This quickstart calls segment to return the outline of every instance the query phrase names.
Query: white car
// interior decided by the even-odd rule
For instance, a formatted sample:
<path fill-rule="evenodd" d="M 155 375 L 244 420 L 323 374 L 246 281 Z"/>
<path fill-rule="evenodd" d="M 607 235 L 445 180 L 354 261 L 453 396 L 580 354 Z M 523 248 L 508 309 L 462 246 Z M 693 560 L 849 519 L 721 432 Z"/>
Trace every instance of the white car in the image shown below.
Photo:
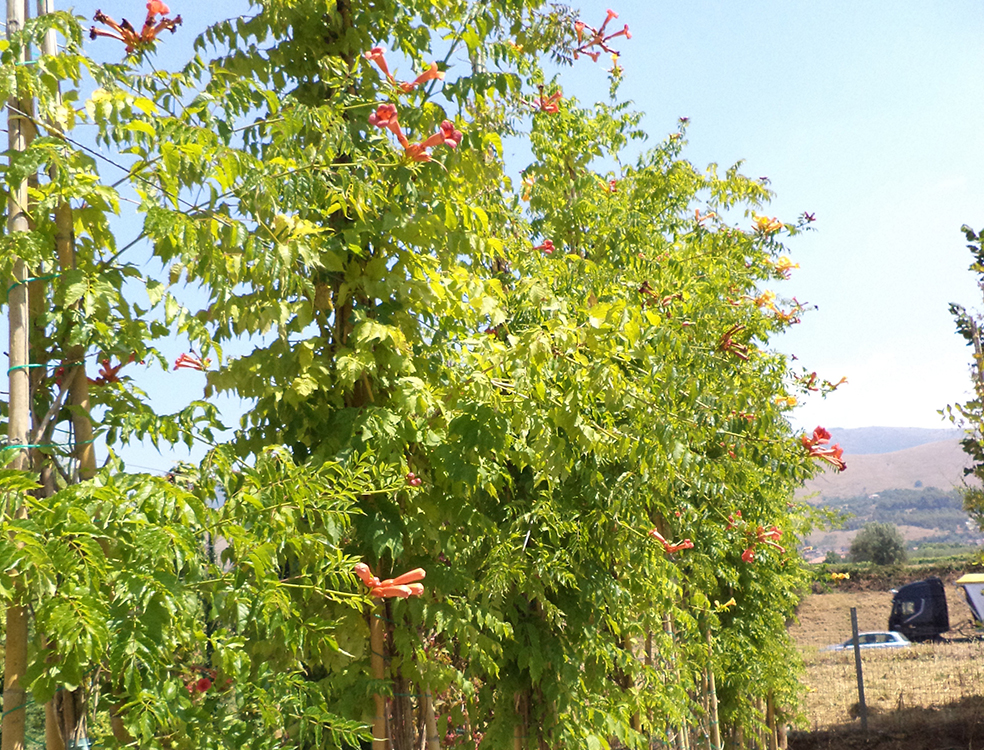
<path fill-rule="evenodd" d="M 859 633 L 859 648 L 864 649 L 874 649 L 901 648 L 910 646 L 911 642 L 900 633 L 891 631 L 879 631 Z M 853 649 L 853 636 L 843 643 L 826 647 L 830 651 L 837 651 Z"/>

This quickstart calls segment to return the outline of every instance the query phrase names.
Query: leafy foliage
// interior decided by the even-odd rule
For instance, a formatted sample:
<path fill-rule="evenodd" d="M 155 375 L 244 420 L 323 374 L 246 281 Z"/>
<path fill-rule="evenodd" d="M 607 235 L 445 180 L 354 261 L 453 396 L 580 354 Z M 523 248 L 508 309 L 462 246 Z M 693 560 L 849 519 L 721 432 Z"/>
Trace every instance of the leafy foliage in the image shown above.
<path fill-rule="evenodd" d="M 198 737 L 245 747 L 267 747 L 275 736 L 330 745 L 358 734 L 359 724 L 340 717 L 329 708 L 325 684 L 310 674 L 311 664 L 338 657 L 340 622 L 365 624 L 359 611 L 365 600 L 350 585 L 351 562 L 339 549 L 355 497 L 367 489 L 366 467 L 321 466 L 316 472 L 296 466 L 281 449 L 262 453 L 253 467 L 232 463 L 224 451 L 214 452 L 205 464 L 211 475 L 196 482 L 126 474 L 116 465 L 109 466 L 90 482 L 70 486 L 43 501 L 29 501 L 29 519 L 7 521 L 3 530 L 15 543 L 3 546 L 4 591 L 13 592 L 10 576 L 14 570 L 29 583 L 22 596 L 35 603 L 35 639 L 29 676 L 35 701 L 44 703 L 59 689 L 86 686 L 98 709 L 106 701 L 124 718 L 127 732 L 145 747 L 198 747 Z M 321 612 L 334 601 L 353 613 L 348 619 L 325 620 Z M 215 489 L 226 499 L 217 505 Z"/>
<path fill-rule="evenodd" d="M 965 427 L 966 435 L 961 444 L 964 451 L 973 460 L 973 466 L 965 471 L 979 482 L 984 476 L 984 369 L 984 341 L 981 334 L 981 319 L 979 314 L 969 312 L 962 304 L 950 303 L 950 312 L 955 321 L 957 332 L 973 350 L 970 368 L 974 397 L 966 403 L 947 406 L 947 413 L 953 421 Z M 979 286 L 984 280 L 984 230 L 977 232 L 965 224 L 962 229 L 968 241 L 973 260 L 969 268 L 977 277 Z M 980 528 L 984 529 L 984 494 L 977 483 L 966 487 L 964 491 L 965 508 L 975 520 Z"/>
<path fill-rule="evenodd" d="M 771 194 L 735 167 L 699 169 L 684 159 L 685 125 L 640 154 L 640 117 L 616 98 L 621 68 L 611 71 L 612 101 L 587 108 L 572 97 L 544 99 L 541 56 L 571 63 L 577 43 L 571 11 L 542 3 L 382 2 L 356 12 L 348 3 L 264 0 L 251 17 L 217 24 L 197 41 L 198 56 L 179 72 L 141 72 L 139 54 L 118 65 L 98 66 L 82 54 L 74 18 L 55 16 L 73 44 L 37 69 L 71 86 L 59 101 L 44 78 L 4 57 L 3 68 L 37 99 L 38 121 L 60 124 L 10 163 L 5 179 L 52 166 L 55 177 L 37 184 L 37 227 L 25 238 L 5 238 L 6 258 L 18 253 L 40 268 L 53 268 L 51 213 L 62 200 L 74 202 L 78 260 L 49 286 L 56 304 L 40 317 L 38 350 L 55 363 L 67 343 L 113 361 L 165 362 L 154 346 L 173 330 L 197 353 L 182 360 L 208 372 L 206 395 L 171 415 L 158 414 L 126 375 L 95 387 L 92 414 L 113 444 L 147 436 L 157 444 L 214 439 L 221 424 L 213 398 L 234 393 L 250 405 L 234 437 L 191 473 L 165 480 L 127 472 L 114 461 L 87 483 L 62 483 L 50 497 L 29 499 L 27 520 L 7 519 L 0 591 L 12 598 L 11 571 L 24 574 L 37 623 L 30 686 L 41 701 L 60 687 L 85 686 L 142 747 L 334 747 L 363 733 L 383 695 L 396 747 L 410 747 L 427 693 L 445 721 L 492 748 L 523 738 L 555 747 L 648 746 L 651 737 L 710 727 L 703 687 L 716 674 L 721 723 L 735 733 L 758 726 L 753 699 L 769 699 L 791 718 L 798 694 L 797 656 L 784 631 L 807 578 L 790 544 L 809 522 L 790 496 L 815 467 L 786 419 L 797 392 L 818 387 L 767 342 L 798 319 L 802 306 L 768 289 L 790 273 L 781 240 L 807 227 L 756 215 Z M 97 127 L 99 143 L 126 156 L 151 261 L 165 267 L 167 282 L 153 278 L 115 242 L 107 220 L 121 202 L 88 153 L 63 136 L 79 118 Z M 424 597 L 369 606 L 350 570 L 359 559 L 383 577 L 418 566 L 428 571 Z M 444 72 L 418 88 L 381 73 L 374 45 L 388 43 L 404 68 Z M 533 157 L 516 186 L 503 156 L 506 137 L 526 137 Z M 385 674 L 377 676 L 370 636 L 384 621 Z M 56 402 L 60 384 L 44 378 L 37 392 L 39 414 Z M 85 70 L 98 86 L 86 97 L 76 85 Z M 43 30 L 37 22 L 12 43 L 26 44 Z M 132 302 L 141 286 L 149 307 Z"/>

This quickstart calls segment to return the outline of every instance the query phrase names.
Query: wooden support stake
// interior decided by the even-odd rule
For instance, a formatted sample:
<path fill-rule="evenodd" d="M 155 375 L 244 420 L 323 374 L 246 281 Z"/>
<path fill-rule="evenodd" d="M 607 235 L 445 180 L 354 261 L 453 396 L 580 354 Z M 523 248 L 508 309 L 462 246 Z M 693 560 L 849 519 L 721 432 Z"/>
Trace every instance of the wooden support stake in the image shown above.
<path fill-rule="evenodd" d="M 770 689 L 766 702 L 766 723 L 768 730 L 768 746 L 769 750 L 778 750 L 775 713 L 773 693 Z"/>
<path fill-rule="evenodd" d="M 864 692 L 864 687 L 862 663 L 860 649 L 857 613 L 857 608 L 851 607 L 851 614 L 852 636 L 855 657 L 855 661 L 859 706 L 862 732 L 867 734 L 868 730 L 868 721 L 867 710 Z"/>
<path fill-rule="evenodd" d="M 28 270 L 25 261 L 19 258 L 14 261 L 12 286 L 8 294 L 9 322 L 8 401 L 8 444 L 20 446 L 8 468 L 23 470 L 29 469 L 28 447 L 31 418 L 29 363 L 29 328 Z M 26 693 L 23 681 L 27 666 L 28 626 L 28 609 L 18 602 L 6 608 L 5 651 L 2 730 L 1 750 L 23 750 L 25 745 Z M 21 101 L 16 97 L 8 101 L 7 122 L 9 152 L 24 152 L 28 147 L 31 128 L 20 112 L 26 111 Z M 28 213 L 28 184 L 26 180 L 12 187 L 8 203 L 8 233 L 29 232 Z M 23 29 L 26 18 L 24 0 L 7 0 L 6 30 L 8 40 Z M 26 509 L 22 503 L 11 502 L 7 509 L 9 515 L 26 518 Z M 16 594 L 24 590 L 21 581 L 15 577 Z M 20 56 L 22 63 L 25 59 L 23 51 Z"/>
<path fill-rule="evenodd" d="M 760 696 L 756 698 L 756 707 L 757 713 L 760 719 L 759 727 L 756 732 L 756 746 L 765 750 L 766 746 L 766 732 L 764 728 L 765 720 L 765 709 L 763 700 Z"/>
<path fill-rule="evenodd" d="M 424 708 L 425 722 L 426 750 L 441 750 L 440 738 L 438 732 L 431 690 L 428 685 L 424 691 Z"/>
<path fill-rule="evenodd" d="M 712 635 L 709 628 L 707 632 L 708 656 L 708 677 L 709 691 L 711 742 L 712 750 L 721 750 L 721 741 L 719 721 L 718 700 L 716 693 L 716 686 L 715 675 L 713 665 L 713 646 Z"/>
<path fill-rule="evenodd" d="M 371 658 L 370 662 L 373 679 L 379 681 L 380 686 L 385 678 L 384 641 L 384 632 L 382 608 L 382 599 L 370 613 L 370 636 Z M 373 725 L 373 737 L 372 746 L 373 750 L 387 750 L 389 744 L 388 737 L 386 715 L 386 699 L 382 694 L 377 692 L 374 696 L 375 715 Z"/>

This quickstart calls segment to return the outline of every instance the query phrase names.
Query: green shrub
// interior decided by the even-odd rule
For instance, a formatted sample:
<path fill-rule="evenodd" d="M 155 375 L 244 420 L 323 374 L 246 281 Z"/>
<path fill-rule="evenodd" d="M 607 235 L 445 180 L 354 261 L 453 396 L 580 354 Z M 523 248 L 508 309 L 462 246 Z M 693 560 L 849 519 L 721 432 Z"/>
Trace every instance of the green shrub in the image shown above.
<path fill-rule="evenodd" d="M 902 535 L 894 525 L 885 523 L 869 523 L 859 532 L 852 542 L 848 555 L 849 562 L 869 562 L 879 565 L 890 565 L 904 563 L 907 557 L 907 553 Z"/>

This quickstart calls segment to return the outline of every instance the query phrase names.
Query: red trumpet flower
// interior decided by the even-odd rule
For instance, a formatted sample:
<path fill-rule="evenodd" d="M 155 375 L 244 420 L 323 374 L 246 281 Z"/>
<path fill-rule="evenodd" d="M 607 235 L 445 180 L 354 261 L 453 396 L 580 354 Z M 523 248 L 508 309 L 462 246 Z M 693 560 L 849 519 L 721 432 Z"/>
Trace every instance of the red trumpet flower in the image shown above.
<path fill-rule="evenodd" d="M 109 358 L 101 360 L 98 377 L 94 379 L 90 378 L 88 380 L 90 384 L 100 386 L 120 382 L 118 374 L 121 368 L 127 364 L 135 361 L 136 355 L 132 353 L 127 361 L 122 361 L 113 367 Z"/>
<path fill-rule="evenodd" d="M 194 353 L 188 354 L 182 353 L 175 361 L 174 369 L 192 369 L 205 372 L 212 361 L 208 358 L 203 359 Z"/>
<path fill-rule="evenodd" d="M 399 84 L 400 89 L 405 93 L 408 93 L 419 85 L 431 80 L 444 80 L 446 74 L 439 70 L 436 61 L 412 82 Z"/>
<path fill-rule="evenodd" d="M 749 360 L 749 346 L 734 342 L 733 337 L 745 329 L 745 325 L 737 324 L 727 330 L 720 339 L 718 349 L 723 352 L 731 353 L 745 361 Z"/>
<path fill-rule="evenodd" d="M 808 450 L 818 445 L 822 445 L 828 443 L 831 437 L 831 433 L 822 426 L 817 426 L 810 437 L 804 434 L 801 438 L 802 443 Z"/>
<path fill-rule="evenodd" d="M 414 161 L 426 162 L 432 159 L 428 149 L 440 145 L 445 145 L 453 149 L 459 145 L 463 137 L 461 131 L 457 130 L 452 122 L 445 119 L 441 124 L 439 130 L 422 142 L 414 144 L 404 144 L 405 154 Z"/>
<path fill-rule="evenodd" d="M 387 78 L 395 84 L 396 83 L 389 70 L 384 56 L 385 52 L 385 48 L 377 46 L 372 48 L 363 55 L 367 60 L 376 64 Z"/>
<path fill-rule="evenodd" d="M 828 448 L 814 448 L 810 450 L 809 455 L 828 462 L 839 472 L 846 470 L 846 463 L 843 459 L 843 450 L 838 444 Z"/>
<path fill-rule="evenodd" d="M 398 114 L 395 105 L 388 103 L 379 106 L 374 112 L 370 114 L 368 120 L 371 125 L 384 129 L 388 129 L 396 135 L 399 142 L 405 148 L 410 144 L 403 134 L 398 119 Z"/>
<path fill-rule="evenodd" d="M 548 97 L 544 97 L 543 88 L 541 85 L 539 95 L 535 103 L 538 109 L 543 112 L 550 113 L 555 113 L 559 112 L 559 102 L 562 98 L 562 93 L 558 91 L 552 94 Z"/>
<path fill-rule="evenodd" d="M 396 81 L 389 70 L 385 58 L 385 48 L 376 46 L 363 54 L 365 59 L 376 64 L 390 82 L 406 94 L 421 84 L 434 79 L 441 80 L 445 79 L 445 73 L 439 70 L 435 61 L 431 66 L 410 83 Z"/>

